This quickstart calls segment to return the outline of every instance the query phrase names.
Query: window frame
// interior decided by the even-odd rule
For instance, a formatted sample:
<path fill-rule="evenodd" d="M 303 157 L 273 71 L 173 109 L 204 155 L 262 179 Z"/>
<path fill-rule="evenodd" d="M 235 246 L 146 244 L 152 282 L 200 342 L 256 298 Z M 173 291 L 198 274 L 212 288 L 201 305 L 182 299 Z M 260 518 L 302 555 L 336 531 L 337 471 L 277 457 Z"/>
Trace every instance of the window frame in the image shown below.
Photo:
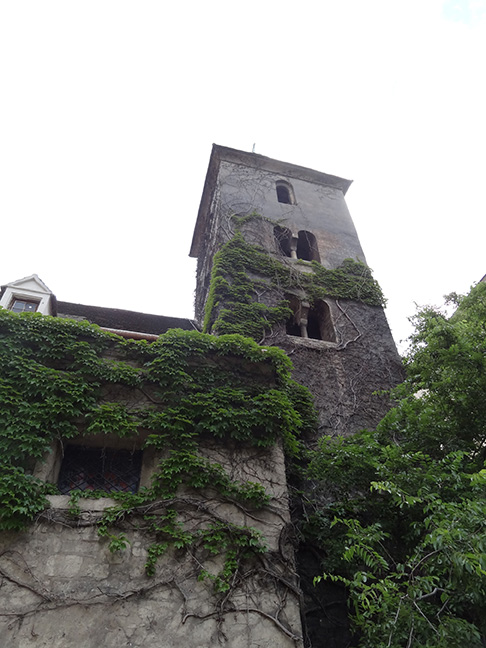
<path fill-rule="evenodd" d="M 15 313 L 34 312 L 38 312 L 40 305 L 40 300 L 33 299 L 28 296 L 22 295 L 20 296 L 14 295 L 11 300 L 8 310 L 9 310 Z M 18 303 L 22 303 L 25 305 L 30 304 L 35 305 L 35 309 L 33 310 L 28 309 L 24 308 L 21 310 L 15 310 L 15 305 Z"/>
<path fill-rule="evenodd" d="M 150 487 L 161 456 L 152 446 L 143 447 L 146 436 L 142 434 L 136 438 L 121 438 L 113 434 L 108 434 L 103 436 L 81 436 L 61 441 L 55 441 L 42 459 L 36 462 L 33 472 L 33 476 L 42 481 L 56 485 L 58 484 L 65 445 L 76 445 L 96 448 L 125 449 L 130 450 L 134 449 L 142 452 L 140 476 L 137 492 L 141 489 Z M 65 508 L 71 494 L 48 495 L 48 499 L 52 508 Z M 96 508 L 95 501 L 92 497 L 84 500 L 86 509 Z M 108 491 L 105 499 L 106 506 L 114 505 L 110 495 Z"/>
<path fill-rule="evenodd" d="M 16 300 L 36 302 L 38 305 L 35 312 L 45 315 L 52 315 L 55 311 L 55 298 L 52 292 L 42 282 L 35 274 L 13 282 L 4 286 L 4 291 L 0 296 L 0 307 L 4 308 L 12 312 L 12 306 Z"/>

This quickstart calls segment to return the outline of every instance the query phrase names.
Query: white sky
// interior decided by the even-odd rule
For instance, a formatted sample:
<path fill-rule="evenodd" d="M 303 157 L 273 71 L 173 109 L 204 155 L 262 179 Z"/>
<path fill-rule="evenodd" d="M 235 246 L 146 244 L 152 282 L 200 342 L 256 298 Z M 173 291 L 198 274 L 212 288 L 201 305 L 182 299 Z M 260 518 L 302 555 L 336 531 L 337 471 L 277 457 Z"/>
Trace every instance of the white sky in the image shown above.
<path fill-rule="evenodd" d="M 486 199 L 484 188 L 486 145 L 486 0 L 279 0 L 215 1 L 34 0 L 0 0 L 0 284 L 36 272 L 61 300 L 192 318 L 196 262 L 187 257 L 213 142 L 258 153 L 355 180 L 346 198 L 368 260 L 389 301 L 387 313 L 397 343 L 411 332 L 406 318 L 415 312 L 414 302 L 440 304 L 444 293 L 463 292 L 486 273 L 484 254 Z"/>

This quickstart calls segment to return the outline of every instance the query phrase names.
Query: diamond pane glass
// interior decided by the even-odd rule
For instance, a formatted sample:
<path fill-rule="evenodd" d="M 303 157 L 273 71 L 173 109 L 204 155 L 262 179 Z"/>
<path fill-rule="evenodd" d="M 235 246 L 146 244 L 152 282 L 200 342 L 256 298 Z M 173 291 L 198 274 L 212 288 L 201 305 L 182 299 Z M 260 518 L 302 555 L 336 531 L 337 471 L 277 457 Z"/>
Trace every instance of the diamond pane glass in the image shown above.
<path fill-rule="evenodd" d="M 89 491 L 100 490 L 110 492 L 137 492 L 140 478 L 142 451 L 117 450 L 104 448 L 91 448 L 71 445 L 65 449 L 58 482 L 58 486 L 61 493 L 65 494 L 75 490 Z"/>

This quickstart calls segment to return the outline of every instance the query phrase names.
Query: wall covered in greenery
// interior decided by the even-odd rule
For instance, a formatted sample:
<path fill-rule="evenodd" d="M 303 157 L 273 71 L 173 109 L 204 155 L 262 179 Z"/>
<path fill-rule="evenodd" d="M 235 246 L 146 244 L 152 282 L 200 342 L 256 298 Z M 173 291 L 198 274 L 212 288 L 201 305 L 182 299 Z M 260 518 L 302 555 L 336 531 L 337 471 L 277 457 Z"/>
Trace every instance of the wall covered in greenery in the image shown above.
<path fill-rule="evenodd" d="M 111 549 L 123 548 L 126 538 L 115 530 L 117 521 L 155 501 L 170 500 L 183 488 L 198 491 L 210 488 L 219 496 L 252 509 L 267 504 L 269 497 L 260 483 L 235 481 L 219 464 L 209 460 L 198 451 L 202 439 L 213 439 L 225 444 L 241 444 L 245 447 L 268 448 L 281 440 L 290 456 L 298 452 L 298 437 L 303 428 L 314 425 L 314 415 L 310 394 L 289 378 L 290 361 L 280 349 L 260 347 L 249 339 L 237 335 L 214 337 L 194 331 L 170 331 L 153 343 L 122 339 L 87 323 L 28 314 L 17 315 L 1 310 L 0 315 L 0 529 L 22 529 L 47 505 L 45 495 L 56 493 L 56 484 L 47 484 L 32 476 L 34 464 L 59 441 L 65 442 L 82 434 L 87 440 L 95 435 L 112 434 L 141 440 L 142 446 L 155 448 L 160 457 L 151 485 L 134 494 L 116 492 L 117 506 L 106 512 L 99 524 L 100 534 L 111 538 Z M 227 560 L 216 585 L 224 590 L 231 575 L 236 553 L 264 550 L 265 540 L 250 528 L 235 528 L 220 522 L 189 533 L 182 528 L 175 510 L 168 505 L 160 515 L 144 515 L 146 534 L 154 539 L 146 567 L 148 573 L 153 573 L 156 560 L 169 546 L 189 547 L 199 543 L 226 554 Z M 107 495 L 91 492 L 72 495 L 72 513 L 76 516 L 78 497 Z M 112 402 L 105 398 L 116 388 L 127 396 Z M 133 394 L 138 394 L 142 405 L 134 405 Z"/>
<path fill-rule="evenodd" d="M 378 283 L 373 279 L 370 269 L 361 262 L 347 259 L 337 269 L 328 269 L 316 262 L 294 261 L 273 256 L 258 246 L 248 243 L 239 229 L 245 224 L 240 217 L 237 221 L 237 230 L 234 236 L 215 254 L 209 293 L 205 310 L 204 331 L 219 333 L 240 333 L 259 341 L 277 324 L 284 324 L 292 313 L 284 296 L 285 291 L 297 290 L 311 305 L 320 299 L 329 298 L 351 299 L 373 306 L 384 306 L 384 298 Z M 272 293 L 280 295 L 275 305 L 270 305 L 258 296 Z M 252 214 L 251 219 L 262 219 L 258 214 Z M 275 295 L 271 301 L 276 302 Z"/>

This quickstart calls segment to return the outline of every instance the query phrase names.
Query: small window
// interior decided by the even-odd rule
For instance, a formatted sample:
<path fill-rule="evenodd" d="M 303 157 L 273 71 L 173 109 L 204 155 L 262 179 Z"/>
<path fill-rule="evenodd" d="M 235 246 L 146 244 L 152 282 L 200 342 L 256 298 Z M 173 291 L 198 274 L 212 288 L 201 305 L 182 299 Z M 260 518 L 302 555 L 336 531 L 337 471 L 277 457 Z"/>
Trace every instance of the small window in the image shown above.
<path fill-rule="evenodd" d="M 276 186 L 276 190 L 278 202 L 285 204 L 295 204 L 295 198 L 292 186 L 288 183 L 284 181 L 277 181 Z"/>
<path fill-rule="evenodd" d="M 279 250 L 284 256 L 291 257 L 291 246 L 292 234 L 290 229 L 282 227 L 278 225 L 274 227 L 274 235 L 278 245 Z"/>
<path fill-rule="evenodd" d="M 298 234 L 297 253 L 297 258 L 303 260 L 320 262 L 320 257 L 318 249 L 316 237 L 310 232 L 301 230 Z"/>
<path fill-rule="evenodd" d="M 89 491 L 100 490 L 108 492 L 136 492 L 138 488 L 140 479 L 142 456 L 142 451 L 117 450 L 106 448 L 98 448 L 70 445 L 65 448 L 64 455 L 59 475 L 58 483 L 59 491 L 64 495 L 74 490 Z"/>
<path fill-rule="evenodd" d="M 26 312 L 36 312 L 39 305 L 39 302 L 27 300 L 14 299 L 10 308 L 10 310 L 17 313 Z"/>

